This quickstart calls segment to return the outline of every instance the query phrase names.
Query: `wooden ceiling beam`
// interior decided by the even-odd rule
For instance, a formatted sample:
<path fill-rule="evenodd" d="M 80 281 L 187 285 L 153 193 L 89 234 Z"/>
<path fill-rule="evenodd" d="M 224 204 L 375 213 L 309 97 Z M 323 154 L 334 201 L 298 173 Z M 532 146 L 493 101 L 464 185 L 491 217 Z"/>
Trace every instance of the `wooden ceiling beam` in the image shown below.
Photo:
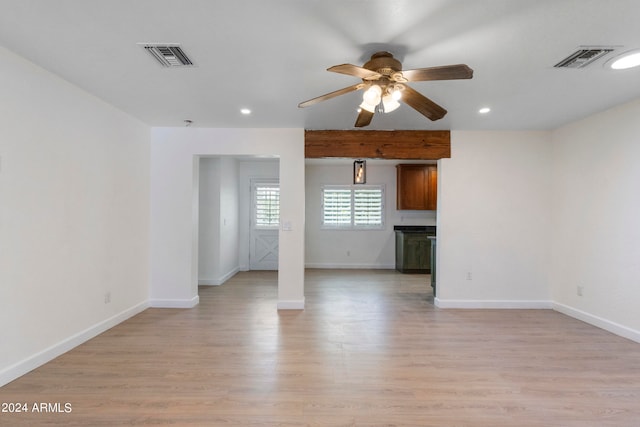
<path fill-rule="evenodd" d="M 384 131 L 325 130 L 305 130 L 305 158 L 369 158 L 415 160 L 437 160 L 441 158 L 450 158 L 450 131 L 414 131 L 406 130 Z"/>

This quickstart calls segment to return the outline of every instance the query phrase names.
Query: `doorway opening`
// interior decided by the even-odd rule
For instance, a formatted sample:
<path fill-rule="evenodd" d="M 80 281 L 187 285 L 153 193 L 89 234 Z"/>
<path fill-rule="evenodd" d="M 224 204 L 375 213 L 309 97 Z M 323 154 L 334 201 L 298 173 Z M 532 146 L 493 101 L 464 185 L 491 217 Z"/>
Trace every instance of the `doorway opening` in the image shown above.
<path fill-rule="evenodd" d="M 259 158 L 248 156 L 203 156 L 199 158 L 198 187 L 198 285 L 221 285 L 240 271 L 255 269 L 278 270 L 279 198 L 279 158 Z"/>

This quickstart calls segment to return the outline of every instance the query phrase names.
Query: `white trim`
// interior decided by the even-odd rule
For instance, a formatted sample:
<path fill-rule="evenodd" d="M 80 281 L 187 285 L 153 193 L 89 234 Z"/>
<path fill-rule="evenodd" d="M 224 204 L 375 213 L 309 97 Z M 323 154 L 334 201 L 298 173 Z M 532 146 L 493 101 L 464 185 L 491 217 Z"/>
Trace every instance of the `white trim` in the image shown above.
<path fill-rule="evenodd" d="M 553 305 L 554 310 L 571 317 L 600 328 L 612 333 L 631 340 L 640 343 L 640 331 L 622 325 L 585 312 L 568 306 L 566 305 L 554 302 Z"/>
<path fill-rule="evenodd" d="M 395 269 L 395 264 L 344 264 L 322 263 L 306 263 L 304 268 L 317 269 L 391 269 L 391 270 Z"/>
<path fill-rule="evenodd" d="M 434 300 L 435 305 L 440 308 L 482 309 L 553 309 L 553 302 L 545 300 L 446 300 L 436 297 Z"/>
<path fill-rule="evenodd" d="M 278 301 L 277 305 L 277 309 L 280 310 L 304 310 L 305 304 L 305 300 L 304 298 L 301 300 L 282 300 Z"/>
<path fill-rule="evenodd" d="M 39 367 L 115 326 L 140 313 L 149 307 L 149 303 L 145 301 L 136 305 L 67 338 L 35 354 L 0 371 L 0 387 Z"/>
<path fill-rule="evenodd" d="M 199 304 L 199 296 L 197 295 L 191 299 L 157 299 L 149 301 L 149 307 L 156 308 L 192 308 Z"/>
<path fill-rule="evenodd" d="M 217 279 L 199 279 L 198 282 L 198 286 L 218 286 L 222 284 L 223 283 L 221 280 Z"/>
<path fill-rule="evenodd" d="M 198 285 L 207 286 L 217 286 L 221 285 L 231 278 L 240 271 L 239 267 L 236 267 L 231 271 L 221 277 L 217 279 L 199 279 L 198 284 Z"/>

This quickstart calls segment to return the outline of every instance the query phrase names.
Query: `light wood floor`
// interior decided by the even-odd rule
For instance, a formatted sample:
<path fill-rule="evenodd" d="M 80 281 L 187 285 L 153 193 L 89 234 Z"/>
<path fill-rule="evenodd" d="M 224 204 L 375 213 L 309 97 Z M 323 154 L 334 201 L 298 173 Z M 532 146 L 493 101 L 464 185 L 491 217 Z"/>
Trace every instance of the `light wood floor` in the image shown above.
<path fill-rule="evenodd" d="M 549 310 L 441 310 L 433 307 L 433 297 L 424 275 L 404 275 L 391 271 L 336 271 L 308 270 L 306 281 L 306 311 L 276 311 L 276 272 L 242 272 L 220 287 L 200 287 L 200 305 L 193 309 L 150 309 L 0 389 L 0 402 L 70 402 L 72 413 L 0 414 L 0 425 L 114 426 L 119 425 L 282 426 L 640 426 L 640 345 Z"/>

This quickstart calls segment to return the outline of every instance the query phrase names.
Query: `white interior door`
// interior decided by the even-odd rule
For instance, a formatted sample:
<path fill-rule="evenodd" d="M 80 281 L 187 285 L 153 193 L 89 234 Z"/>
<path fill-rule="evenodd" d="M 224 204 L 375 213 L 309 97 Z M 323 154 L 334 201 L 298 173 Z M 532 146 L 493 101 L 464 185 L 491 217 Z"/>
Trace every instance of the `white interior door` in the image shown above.
<path fill-rule="evenodd" d="M 279 230 L 279 225 L 280 221 L 279 212 L 279 182 L 274 180 L 252 180 L 251 189 L 252 206 L 251 219 L 250 242 L 249 265 L 250 270 L 278 270 Z"/>

